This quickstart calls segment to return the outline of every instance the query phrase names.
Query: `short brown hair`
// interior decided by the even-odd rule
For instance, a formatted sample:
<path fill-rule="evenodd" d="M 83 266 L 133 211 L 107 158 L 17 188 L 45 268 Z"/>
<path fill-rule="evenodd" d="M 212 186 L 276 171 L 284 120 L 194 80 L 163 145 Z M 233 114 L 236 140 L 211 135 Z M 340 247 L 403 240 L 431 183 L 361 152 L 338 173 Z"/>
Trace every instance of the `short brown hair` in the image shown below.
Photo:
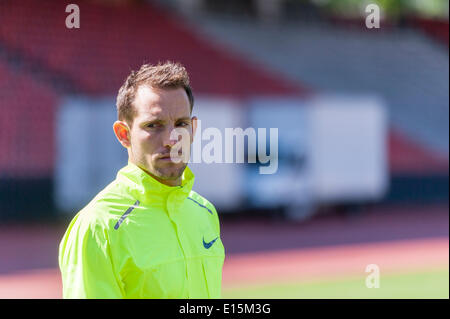
<path fill-rule="evenodd" d="M 140 85 L 148 85 L 153 88 L 166 89 L 179 88 L 183 88 L 186 92 L 189 100 L 191 111 L 192 112 L 194 101 L 192 90 L 190 86 L 188 73 L 183 65 L 169 61 L 162 63 L 158 63 L 157 65 L 143 64 L 138 71 L 132 71 L 119 90 L 116 103 L 118 115 L 118 119 L 126 121 L 131 125 L 136 114 L 136 109 L 132 106 L 135 99 L 135 95 Z"/>

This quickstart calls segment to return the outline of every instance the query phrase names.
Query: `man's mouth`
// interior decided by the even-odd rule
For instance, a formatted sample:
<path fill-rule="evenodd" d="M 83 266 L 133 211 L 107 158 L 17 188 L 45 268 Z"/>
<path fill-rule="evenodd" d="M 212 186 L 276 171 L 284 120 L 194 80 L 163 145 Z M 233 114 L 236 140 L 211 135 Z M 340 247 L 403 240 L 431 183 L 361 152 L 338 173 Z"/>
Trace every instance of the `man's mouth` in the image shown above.
<path fill-rule="evenodd" d="M 160 156 L 159 155 L 158 160 L 165 161 L 173 161 L 171 160 L 176 161 L 178 160 L 182 157 L 174 156 L 176 157 L 171 157 L 170 153 L 165 155 Z"/>

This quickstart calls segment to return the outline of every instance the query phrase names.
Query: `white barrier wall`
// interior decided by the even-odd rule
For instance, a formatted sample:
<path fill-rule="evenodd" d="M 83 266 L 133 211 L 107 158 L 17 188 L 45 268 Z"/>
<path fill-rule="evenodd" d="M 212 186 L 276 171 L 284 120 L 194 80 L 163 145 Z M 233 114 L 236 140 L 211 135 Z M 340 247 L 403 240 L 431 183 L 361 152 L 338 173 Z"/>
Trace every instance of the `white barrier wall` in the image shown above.
<path fill-rule="evenodd" d="M 311 147 L 309 151 L 309 155 L 311 166 L 311 191 L 316 202 L 336 202 L 375 201 L 381 199 L 388 189 L 388 165 L 387 142 L 388 122 L 386 110 L 382 100 L 373 96 L 318 96 L 310 101 L 309 116 Z"/>
<path fill-rule="evenodd" d="M 190 167 L 196 176 L 194 189 L 213 203 L 219 208 L 230 210 L 242 207 L 244 197 L 246 193 L 245 184 L 245 164 L 231 163 L 225 163 L 225 153 L 233 151 L 235 156 L 239 156 L 243 150 L 236 150 L 235 146 L 233 150 L 226 149 L 225 139 L 225 129 L 240 127 L 246 129 L 245 117 L 246 111 L 244 107 L 240 104 L 231 100 L 211 97 L 200 97 L 196 99 L 193 114 L 197 116 L 201 124 L 194 137 Z M 222 163 L 204 163 L 204 158 L 199 159 L 199 149 L 205 150 L 205 146 L 214 138 L 205 135 L 208 128 L 216 128 L 220 131 L 222 138 Z"/>
<path fill-rule="evenodd" d="M 101 190 L 114 179 L 118 170 L 127 164 L 127 152 L 117 141 L 113 131 L 112 125 L 116 119 L 115 100 L 111 98 L 96 99 L 78 98 L 67 98 L 61 105 L 58 112 L 56 127 L 57 153 L 55 172 L 55 205 L 64 212 L 73 213 L 85 205 Z"/>
<path fill-rule="evenodd" d="M 282 205 L 303 205 L 311 199 L 310 188 L 308 148 L 310 143 L 308 114 L 305 101 L 291 98 L 257 98 L 249 102 L 248 115 L 248 125 L 257 128 L 278 128 L 278 169 L 275 174 L 267 175 L 258 174 L 258 165 L 249 166 L 247 172 L 246 186 L 253 206 L 265 208 Z"/>
<path fill-rule="evenodd" d="M 194 138 L 190 167 L 196 175 L 194 190 L 209 199 L 218 209 L 231 210 L 248 206 L 270 208 L 280 206 L 296 207 L 309 206 L 319 203 L 333 203 L 377 200 L 385 194 L 388 184 L 387 149 L 387 115 L 382 100 L 369 96 L 317 96 L 308 100 L 288 98 L 260 98 L 242 103 L 222 98 L 197 96 L 193 114 L 199 117 L 199 127 Z M 102 189 L 115 178 L 117 171 L 127 164 L 127 153 L 114 136 L 112 125 L 116 119 L 115 98 L 95 99 L 72 98 L 64 100 L 57 117 L 57 145 L 58 155 L 55 174 L 55 198 L 57 207 L 63 211 L 74 213 L 85 205 Z M 277 172 L 268 175 L 260 174 L 261 163 L 249 164 L 245 155 L 245 163 L 236 163 L 236 159 L 247 152 L 236 147 L 236 142 L 226 146 L 226 129 L 251 128 L 256 132 L 260 129 L 266 129 L 266 140 L 269 144 L 269 128 L 276 128 L 278 133 L 278 153 L 273 155 L 277 161 Z M 213 128 L 220 137 L 220 162 L 205 163 L 204 151 L 214 138 L 208 134 L 208 128 Z M 226 163 L 226 153 L 234 152 L 233 163 Z"/>
<path fill-rule="evenodd" d="M 264 176 L 256 174 L 256 169 L 250 169 L 247 184 L 253 204 L 257 206 L 283 206 L 298 207 L 324 203 L 343 203 L 378 200 L 386 193 L 388 185 L 387 141 L 387 119 L 386 108 L 381 99 L 371 96 L 351 96 L 332 95 L 328 96 L 316 96 L 307 100 L 301 99 L 278 98 L 255 99 L 250 103 L 249 120 L 252 127 L 278 127 L 280 144 L 279 157 L 279 168 L 277 174 Z"/>

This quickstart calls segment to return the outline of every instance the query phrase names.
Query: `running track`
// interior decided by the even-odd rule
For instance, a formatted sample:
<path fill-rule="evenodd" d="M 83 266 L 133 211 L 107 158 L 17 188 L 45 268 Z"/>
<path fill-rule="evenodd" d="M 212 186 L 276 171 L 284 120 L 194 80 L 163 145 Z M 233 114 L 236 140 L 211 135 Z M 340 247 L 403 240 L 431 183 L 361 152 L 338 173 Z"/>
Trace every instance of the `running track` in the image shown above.
<path fill-rule="evenodd" d="M 273 281 L 308 280 L 344 275 L 364 274 L 365 266 L 372 263 L 379 265 L 381 270 L 390 272 L 426 269 L 432 267 L 449 267 L 449 216 L 448 205 L 428 207 L 387 207 L 367 211 L 363 214 L 322 216 L 303 223 L 266 219 L 231 221 L 223 217 L 221 237 L 227 252 L 223 276 L 224 287 L 230 287 L 243 283 L 253 283 Z M 0 298 L 61 298 L 61 283 L 57 266 L 57 247 L 66 225 L 5 225 L 0 228 Z"/>

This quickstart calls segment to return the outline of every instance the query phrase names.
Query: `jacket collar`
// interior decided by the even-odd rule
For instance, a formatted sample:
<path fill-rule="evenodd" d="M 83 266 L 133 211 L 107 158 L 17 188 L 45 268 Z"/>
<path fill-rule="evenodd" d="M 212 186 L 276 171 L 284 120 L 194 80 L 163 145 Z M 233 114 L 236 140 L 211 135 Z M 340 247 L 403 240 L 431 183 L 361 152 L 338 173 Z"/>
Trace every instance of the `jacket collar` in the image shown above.
<path fill-rule="evenodd" d="M 137 199 L 142 202 L 146 202 L 158 200 L 166 201 L 170 194 L 170 198 L 175 198 L 178 200 L 183 200 L 187 198 L 192 189 L 195 177 L 189 167 L 186 167 L 183 173 L 182 178 L 181 186 L 169 186 L 161 183 L 155 179 L 139 167 L 133 163 L 128 162 L 128 165 L 122 168 L 117 174 L 117 178 L 127 186 L 130 193 Z"/>

